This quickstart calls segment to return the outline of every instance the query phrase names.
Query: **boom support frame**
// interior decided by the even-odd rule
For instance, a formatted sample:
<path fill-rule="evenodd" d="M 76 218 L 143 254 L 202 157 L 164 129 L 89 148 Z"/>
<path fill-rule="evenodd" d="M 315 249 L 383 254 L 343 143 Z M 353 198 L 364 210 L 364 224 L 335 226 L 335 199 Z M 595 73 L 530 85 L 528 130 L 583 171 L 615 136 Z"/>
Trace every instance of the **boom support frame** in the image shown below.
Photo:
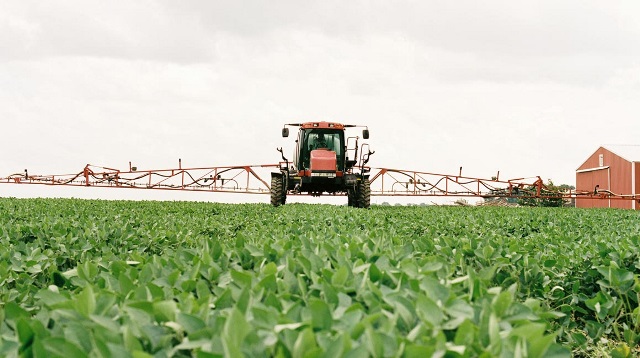
<path fill-rule="evenodd" d="M 88 164 L 79 172 L 72 174 L 48 175 L 30 175 L 27 171 L 0 178 L 0 184 L 26 184 L 79 186 L 113 188 L 126 188 L 205 192 L 220 192 L 250 194 L 270 194 L 270 185 L 263 178 L 269 178 L 270 172 L 280 168 L 280 164 L 248 165 L 183 168 L 180 160 L 177 169 L 138 170 L 129 163 L 128 171 Z M 458 175 L 441 174 L 419 171 L 385 168 L 365 168 L 370 174 L 371 196 L 424 197 L 455 197 L 573 199 L 578 198 L 616 200 L 640 200 L 640 194 L 621 194 L 601 189 L 561 192 L 550 190 L 539 176 L 504 180 L 500 180 L 498 176 L 488 179 L 463 176 L 461 169 Z M 286 195 L 308 195 L 291 189 Z"/>

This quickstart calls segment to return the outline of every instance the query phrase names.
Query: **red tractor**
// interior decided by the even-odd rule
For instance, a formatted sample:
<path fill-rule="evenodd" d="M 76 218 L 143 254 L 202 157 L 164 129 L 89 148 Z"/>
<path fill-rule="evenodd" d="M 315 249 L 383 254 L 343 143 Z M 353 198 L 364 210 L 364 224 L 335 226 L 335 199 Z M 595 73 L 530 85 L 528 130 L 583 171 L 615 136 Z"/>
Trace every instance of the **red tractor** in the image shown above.
<path fill-rule="evenodd" d="M 295 124 L 286 124 L 282 131 L 282 137 L 289 137 L 289 130 L 288 126 L 299 127 L 297 142 L 292 163 L 285 157 L 282 148 L 278 148 L 283 160 L 280 164 L 280 171 L 271 173 L 271 205 L 278 206 L 285 204 L 288 193 L 295 194 L 305 193 L 315 196 L 319 196 L 325 193 L 332 194 L 346 194 L 348 198 L 348 205 L 353 207 L 366 208 L 370 207 L 370 192 L 369 169 L 365 166 L 373 152 L 369 150 L 369 146 L 365 142 L 359 149 L 358 144 L 359 137 L 345 137 L 346 128 L 364 127 L 362 134 L 363 139 L 369 139 L 368 127 L 327 122 L 310 122 Z M 357 157 L 360 150 L 360 158 Z"/>

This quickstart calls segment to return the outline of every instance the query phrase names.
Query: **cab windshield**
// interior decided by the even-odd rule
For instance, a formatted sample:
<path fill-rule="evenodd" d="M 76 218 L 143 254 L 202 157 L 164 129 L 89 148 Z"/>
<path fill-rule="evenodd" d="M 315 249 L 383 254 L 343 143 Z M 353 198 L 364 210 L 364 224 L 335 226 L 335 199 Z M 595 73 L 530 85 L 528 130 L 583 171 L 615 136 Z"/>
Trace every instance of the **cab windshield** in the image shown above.
<path fill-rule="evenodd" d="M 310 151 L 318 149 L 324 149 L 336 152 L 336 155 L 338 163 L 338 169 L 343 171 L 343 149 L 344 145 L 343 140 L 343 131 L 335 131 L 319 129 L 310 129 L 305 131 L 303 143 L 301 150 L 301 158 L 304 169 L 308 169 L 309 165 Z"/>

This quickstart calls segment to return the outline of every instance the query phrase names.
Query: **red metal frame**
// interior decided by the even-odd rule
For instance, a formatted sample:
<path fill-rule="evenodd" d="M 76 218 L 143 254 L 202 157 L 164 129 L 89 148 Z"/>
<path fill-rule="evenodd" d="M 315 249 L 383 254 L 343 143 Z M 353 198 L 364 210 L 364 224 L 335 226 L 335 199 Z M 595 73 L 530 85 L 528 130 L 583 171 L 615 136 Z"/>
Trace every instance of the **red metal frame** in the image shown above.
<path fill-rule="evenodd" d="M 372 196 L 393 196 L 458 197 L 511 198 L 534 198 L 553 199 L 557 198 L 570 199 L 579 198 L 596 199 L 640 200 L 640 195 L 619 194 L 606 190 L 557 192 L 550 190 L 539 176 L 504 180 L 499 180 L 499 175 L 490 179 L 485 179 L 470 177 L 460 175 L 449 175 L 398 169 L 378 168 L 371 168 L 371 174 L 370 179 Z"/>
<path fill-rule="evenodd" d="M 81 172 L 73 174 L 51 175 L 36 175 L 18 174 L 11 175 L 5 178 L 0 178 L 0 183 L 60 185 L 121 188 L 176 190 L 241 193 L 254 194 L 269 194 L 269 186 L 266 181 L 261 178 L 255 170 L 259 168 L 278 168 L 278 164 L 207 167 L 182 168 L 180 161 L 177 169 L 139 170 L 130 166 L 129 170 L 123 170 L 87 164 Z"/>
<path fill-rule="evenodd" d="M 139 170 L 129 164 L 129 170 L 121 170 L 87 164 L 79 173 L 72 174 L 50 175 L 14 174 L 0 179 L 0 183 L 81 186 L 96 187 L 179 190 L 207 192 L 221 192 L 255 194 L 270 194 L 270 186 L 261 176 L 259 172 L 266 171 L 270 172 L 281 168 L 279 164 L 229 166 L 182 168 L 181 160 L 177 169 Z M 381 168 L 364 168 L 370 172 L 371 196 L 443 197 L 548 198 L 557 198 L 572 199 L 577 197 L 591 199 L 640 200 L 640 195 L 618 194 L 607 190 L 556 192 L 549 190 L 539 176 L 506 180 L 501 180 L 497 177 L 490 179 L 485 179 L 463 176 L 461 172 L 457 175 L 450 175 L 399 169 Z M 289 195 L 301 195 L 290 191 Z"/>
<path fill-rule="evenodd" d="M 458 175 L 447 175 L 425 172 L 406 170 L 381 168 L 370 177 L 372 188 L 372 195 L 391 196 L 466 196 L 475 197 L 498 196 L 518 196 L 540 197 L 542 191 L 545 187 L 540 177 L 514 179 L 503 181 L 496 179 L 485 179 L 469 177 Z"/>

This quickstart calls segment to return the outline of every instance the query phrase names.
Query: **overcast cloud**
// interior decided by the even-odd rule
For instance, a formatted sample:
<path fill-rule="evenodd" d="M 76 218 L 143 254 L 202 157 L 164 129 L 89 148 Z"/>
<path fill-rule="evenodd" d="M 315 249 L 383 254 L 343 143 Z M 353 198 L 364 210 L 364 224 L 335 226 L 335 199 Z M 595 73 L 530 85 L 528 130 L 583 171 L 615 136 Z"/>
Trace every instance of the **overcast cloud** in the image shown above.
<path fill-rule="evenodd" d="M 468 176 L 490 177 L 500 170 L 502 178 L 539 175 L 558 183 L 575 184 L 575 169 L 601 144 L 640 144 L 640 21 L 640 2 L 562 1 L 391 1 L 183 1 L 140 1 L 7 1 L 0 3 L 0 140 L 3 148 L 0 177 L 28 168 L 33 174 L 76 173 L 87 163 L 125 168 L 130 160 L 145 169 L 174 167 L 180 157 L 187 166 L 273 163 L 279 160 L 278 145 L 293 151 L 292 139 L 283 140 L 278 134 L 283 123 L 324 120 L 368 125 L 371 131 L 372 165 L 455 174 L 461 165 Z M 48 195 L 58 188 L 45 188 L 48 192 L 0 185 L 0 196 Z M 101 196 L 101 191 L 85 192 L 82 197 Z M 195 200 L 217 200 L 208 196 Z"/>

